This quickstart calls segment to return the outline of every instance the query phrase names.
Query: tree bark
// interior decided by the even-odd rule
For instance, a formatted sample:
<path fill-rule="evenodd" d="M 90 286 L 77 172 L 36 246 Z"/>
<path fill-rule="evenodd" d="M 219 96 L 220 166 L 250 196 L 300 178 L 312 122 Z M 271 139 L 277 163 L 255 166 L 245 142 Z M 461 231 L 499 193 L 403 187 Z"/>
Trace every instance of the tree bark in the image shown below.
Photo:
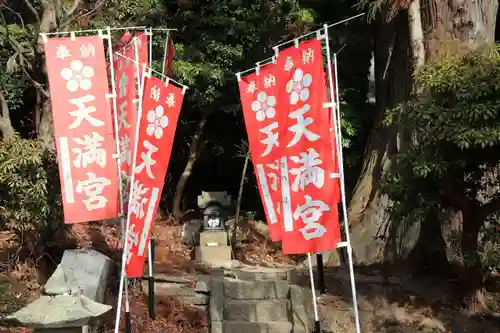
<path fill-rule="evenodd" d="M 202 149 L 202 134 L 208 118 L 208 115 L 204 114 L 202 118 L 198 124 L 191 142 L 189 152 L 189 157 L 183 172 L 181 175 L 177 184 L 173 200 L 172 213 L 175 218 L 181 218 L 183 214 L 181 206 L 184 190 L 188 180 L 192 173 L 193 168 L 198 157 Z"/>
<path fill-rule="evenodd" d="M 376 19 L 375 24 L 375 93 L 376 97 L 375 108 L 376 114 L 375 125 L 369 137 L 362 170 L 351 199 L 348 213 L 351 226 L 352 244 L 357 262 L 366 264 L 383 261 L 384 257 L 386 232 L 388 228 L 388 210 L 389 200 L 379 189 L 377 185 L 381 178 L 391 167 L 390 156 L 400 148 L 398 128 L 394 127 L 386 127 L 381 124 L 386 109 L 394 106 L 408 97 L 412 89 L 412 71 L 408 16 L 407 12 L 401 12 L 390 21 L 388 17 L 389 11 L 384 9 Z"/>
<path fill-rule="evenodd" d="M 484 295 L 483 267 L 481 259 L 478 252 L 478 242 L 479 230 L 485 221 L 476 209 L 471 211 L 463 211 L 463 230 L 461 242 L 461 248 L 463 259 L 464 269 L 465 275 L 463 279 L 464 289 L 463 299 L 467 310 L 471 313 L 482 313 L 486 311 L 487 307 Z"/>
<path fill-rule="evenodd" d="M 7 141 L 15 135 L 15 131 L 11 123 L 9 107 L 4 93 L 0 89 L 0 105 L 1 109 L 0 124 L 0 131 L 2 135 L 3 139 L 3 141 Z"/>
<path fill-rule="evenodd" d="M 420 36 L 424 37 L 425 58 L 438 52 L 443 47 L 443 41 L 453 41 L 473 47 L 484 41 L 493 43 L 494 37 L 498 0 L 420 0 L 420 7 L 417 9 L 418 1 L 413 1 L 407 11 L 400 11 L 392 20 L 390 11 L 384 8 L 375 21 L 375 47 L 376 121 L 368 142 L 362 171 L 349 204 L 349 222 L 351 223 L 352 245 L 358 262 L 363 263 L 381 262 L 383 257 L 389 223 L 387 209 L 390 203 L 387 197 L 379 191 L 377 184 L 381 178 L 391 167 L 391 155 L 401 148 L 401 143 L 406 140 L 397 128 L 380 126 L 385 110 L 406 99 L 411 92 L 413 71 L 422 61 L 422 49 L 416 49 L 415 45 L 421 45 Z M 417 11 L 420 11 L 422 30 L 418 29 Z M 408 239 L 408 243 L 414 243 L 416 239 Z M 413 54 L 414 63 L 409 61 Z"/>
<path fill-rule="evenodd" d="M 48 149 L 55 149 L 54 138 L 54 134 L 52 114 L 52 107 L 49 94 L 43 94 L 39 92 L 36 109 L 37 135 Z M 38 33 L 47 33 L 53 31 L 57 28 L 57 15 L 59 8 L 57 8 L 57 2 L 52 0 L 43 0 L 42 3 L 43 7 L 43 11 L 40 17 Z M 44 51 L 44 45 L 43 38 L 39 35 L 36 42 L 35 53 L 34 79 L 43 84 L 47 82 L 46 73 L 47 75 Z"/>

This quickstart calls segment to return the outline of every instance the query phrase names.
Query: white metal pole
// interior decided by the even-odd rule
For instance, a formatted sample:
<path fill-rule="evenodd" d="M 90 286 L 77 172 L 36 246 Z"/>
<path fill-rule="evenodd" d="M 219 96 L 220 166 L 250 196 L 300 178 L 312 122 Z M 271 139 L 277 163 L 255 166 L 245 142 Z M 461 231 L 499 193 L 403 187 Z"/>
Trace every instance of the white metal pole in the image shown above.
<path fill-rule="evenodd" d="M 308 264 L 310 279 L 311 288 L 313 301 L 313 305 L 314 317 L 316 328 L 316 333 L 320 333 L 319 328 L 319 317 L 316 293 L 313 270 L 312 265 L 311 254 L 309 253 L 307 254 L 308 258 Z"/>
<path fill-rule="evenodd" d="M 145 33 L 148 37 L 148 67 L 152 69 L 152 63 L 153 37 L 153 32 L 152 28 L 149 28 Z M 151 280 L 153 277 L 153 269 L 151 241 L 151 237 L 148 243 L 148 275 Z"/>
<path fill-rule="evenodd" d="M 335 109 L 332 108 L 332 115 L 334 120 L 337 137 L 336 147 L 337 151 L 340 180 L 342 208 L 345 229 L 348 257 L 353 306 L 357 333 L 361 333 L 357 295 L 354 274 L 354 268 L 352 254 L 352 249 L 350 241 L 349 226 L 347 211 L 344 174 L 342 144 L 342 135 L 340 126 L 339 87 L 338 83 L 337 60 L 336 55 L 334 55 L 335 86 L 334 86 L 331 69 L 332 64 L 329 41 L 328 26 L 326 23 L 324 26 L 325 33 L 328 77 L 329 83 L 329 91 L 331 101 L 335 101 Z M 334 94 L 334 87 L 336 88 L 338 94 Z"/>
<path fill-rule="evenodd" d="M 119 187 L 120 213 L 120 237 L 125 244 L 125 237 L 126 233 L 125 224 L 125 205 L 123 195 L 123 183 L 121 180 L 121 159 L 119 137 L 118 109 L 117 104 L 117 95 L 116 90 L 114 61 L 113 56 L 113 47 L 111 39 L 111 29 L 108 25 L 107 29 L 108 51 L 108 56 L 110 63 L 109 69 L 110 67 L 111 84 L 113 100 L 113 111 L 115 134 L 116 137 L 115 142 L 117 158 L 117 167 Z M 124 277 L 120 276 L 120 279 L 124 279 L 125 287 L 125 306 L 126 312 L 130 312 L 128 292 L 128 280 Z"/>
<path fill-rule="evenodd" d="M 168 77 L 168 73 L 165 74 L 165 68 L 167 61 L 167 57 L 169 56 L 168 51 L 169 41 L 170 35 L 170 31 L 168 30 L 167 29 L 166 36 L 164 50 L 163 60 L 162 71 L 162 75 L 167 75 Z"/>
<path fill-rule="evenodd" d="M 148 53 L 149 57 L 148 61 L 149 63 L 149 67 L 152 67 L 152 61 L 153 41 L 153 32 L 152 28 L 149 28 L 149 37 L 148 41 L 149 47 L 149 51 Z"/>
<path fill-rule="evenodd" d="M 119 129 L 118 120 L 117 93 L 116 95 L 115 73 L 112 44 L 111 37 L 111 31 L 110 27 L 107 27 L 108 56 L 110 63 L 110 67 L 111 85 L 113 104 L 112 103 L 113 111 L 114 125 L 116 138 L 115 143 L 117 163 L 118 176 L 119 186 L 120 208 L 121 237 L 125 236 L 124 204 L 122 183 L 121 180 L 121 160 L 119 138 L 118 133 Z"/>
<path fill-rule="evenodd" d="M 128 257 L 129 247 L 128 241 L 129 235 L 128 231 L 130 226 L 131 215 L 129 210 L 127 215 L 126 228 L 127 232 L 125 236 L 125 242 L 122 257 L 121 272 L 120 277 L 119 292 L 116 317 L 115 324 L 114 333 L 118 333 L 120 324 L 121 310 L 123 293 L 126 270 L 125 270 Z M 142 114 L 142 99 L 144 83 L 146 75 L 150 76 L 150 70 L 146 71 L 147 64 L 143 64 L 143 73 L 142 77 L 141 88 L 139 91 L 139 98 L 136 129 L 133 161 L 133 165 L 131 179 L 131 188 L 129 192 L 129 198 L 128 202 L 131 201 L 134 194 L 134 188 L 133 184 L 135 180 L 135 170 L 137 159 L 138 141 L 140 125 L 140 121 Z"/>

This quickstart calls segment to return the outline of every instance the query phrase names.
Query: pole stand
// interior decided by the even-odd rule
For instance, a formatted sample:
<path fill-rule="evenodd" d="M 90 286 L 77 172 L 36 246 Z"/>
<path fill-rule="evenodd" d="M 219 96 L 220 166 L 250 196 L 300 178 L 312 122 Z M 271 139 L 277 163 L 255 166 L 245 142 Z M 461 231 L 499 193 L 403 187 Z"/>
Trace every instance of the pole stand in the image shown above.
<path fill-rule="evenodd" d="M 152 320 L 156 320 L 155 307 L 155 280 L 153 275 L 151 271 L 150 273 L 149 271 L 150 275 L 148 278 L 148 308 L 149 316 Z M 155 257 L 155 250 L 156 246 L 154 238 L 150 240 L 151 253 L 151 257 L 150 259 L 152 263 L 154 263 Z"/>
<path fill-rule="evenodd" d="M 326 294 L 325 279 L 324 267 L 323 256 L 321 253 L 317 253 L 316 256 L 317 262 L 318 282 L 318 288 L 321 295 Z"/>
<path fill-rule="evenodd" d="M 125 312 L 125 333 L 130 333 L 132 332 L 131 323 L 131 317 L 130 312 Z"/>

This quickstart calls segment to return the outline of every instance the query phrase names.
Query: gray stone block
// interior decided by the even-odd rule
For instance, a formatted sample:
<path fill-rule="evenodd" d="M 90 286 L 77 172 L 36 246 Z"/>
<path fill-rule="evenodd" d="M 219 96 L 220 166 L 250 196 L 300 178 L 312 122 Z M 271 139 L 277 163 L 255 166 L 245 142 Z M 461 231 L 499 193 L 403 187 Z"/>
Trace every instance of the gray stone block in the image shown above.
<path fill-rule="evenodd" d="M 258 267 L 244 267 L 246 268 L 234 269 L 233 268 L 232 272 L 237 279 L 244 280 L 252 281 L 269 280 L 281 280 L 288 281 L 290 280 L 291 270 L 282 268 Z"/>
<path fill-rule="evenodd" d="M 207 246 L 207 243 L 217 243 L 219 247 L 220 246 L 227 246 L 228 244 L 228 236 L 227 232 L 223 231 L 205 231 L 200 233 L 200 246 L 202 247 Z"/>
<path fill-rule="evenodd" d="M 285 299 L 287 298 L 290 286 L 287 281 L 274 281 L 270 280 L 254 281 L 231 280 L 227 279 L 224 282 L 224 295 L 229 298 L 233 299 L 246 300 L 275 299 Z"/>
<path fill-rule="evenodd" d="M 253 322 L 235 321 L 227 321 L 223 323 L 223 332 L 226 333 L 290 333 L 292 329 L 292 325 L 290 323 L 278 322 L 261 322 L 257 323 Z"/>
<path fill-rule="evenodd" d="M 210 282 L 210 304 L 209 309 L 211 322 L 219 322 L 223 321 L 224 303 L 224 289 L 223 278 L 213 278 Z"/>
<path fill-rule="evenodd" d="M 211 325 L 211 333 L 224 333 L 223 327 L 223 323 L 221 321 L 213 322 L 212 320 Z"/>
<path fill-rule="evenodd" d="M 61 261 L 53 275 L 49 279 L 43 288 L 46 295 L 57 295 L 78 293 L 83 295 L 96 302 L 103 303 L 105 290 L 112 263 L 112 260 L 106 256 L 94 250 L 77 249 L 75 250 L 66 250 Z"/>
<path fill-rule="evenodd" d="M 290 304 L 288 300 L 272 299 L 274 300 L 258 300 L 254 301 L 244 300 L 226 300 L 224 311 L 224 319 L 231 321 L 264 322 L 289 322 Z"/>
<path fill-rule="evenodd" d="M 218 246 L 214 247 L 200 246 L 195 248 L 195 260 L 197 261 L 206 263 L 214 265 L 218 265 L 220 264 L 222 268 L 226 263 L 231 263 L 231 258 L 232 254 L 231 247 L 226 245 L 227 246 Z"/>
<path fill-rule="evenodd" d="M 203 280 L 205 279 L 201 279 L 196 282 L 194 290 L 197 292 L 202 293 L 209 293 L 210 291 L 209 285 L 209 281 Z"/>
<path fill-rule="evenodd" d="M 294 330 L 301 331 L 310 332 L 314 331 L 313 299 L 311 290 L 296 285 L 292 285 L 290 288 L 290 295 L 291 317 L 294 329 Z"/>

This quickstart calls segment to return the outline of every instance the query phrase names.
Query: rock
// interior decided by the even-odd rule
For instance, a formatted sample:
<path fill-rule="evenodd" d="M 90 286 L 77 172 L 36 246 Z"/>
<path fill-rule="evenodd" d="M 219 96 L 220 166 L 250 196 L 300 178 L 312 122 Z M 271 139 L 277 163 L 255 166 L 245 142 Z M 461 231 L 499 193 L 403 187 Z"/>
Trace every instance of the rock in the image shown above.
<path fill-rule="evenodd" d="M 163 274 L 154 274 L 154 277 L 155 281 L 160 282 L 168 282 L 180 284 L 189 284 L 195 281 L 197 277 L 195 276 L 183 275 L 185 276 L 174 276 Z"/>
<path fill-rule="evenodd" d="M 194 288 L 190 287 L 187 285 L 168 282 L 161 282 L 157 281 L 154 286 L 155 295 L 156 294 L 163 296 L 176 296 L 180 297 L 185 296 L 190 297 L 194 297 L 195 293 Z M 141 283 L 143 291 L 148 291 L 148 281 L 144 279 Z"/>
<path fill-rule="evenodd" d="M 212 322 L 219 322 L 223 321 L 224 301 L 224 287 L 223 278 L 217 277 L 219 278 L 214 278 L 210 280 L 210 299 L 209 310 L 210 318 Z"/>
<path fill-rule="evenodd" d="M 44 328 L 52 328 L 75 327 L 87 325 L 92 319 L 101 315 L 112 309 L 112 306 L 97 303 L 82 295 L 59 295 L 55 296 L 42 296 L 22 309 L 11 315 L 6 317 L 4 321 L 14 325 L 37 329 Z"/>
<path fill-rule="evenodd" d="M 193 247 L 199 245 L 200 234 L 202 230 L 203 225 L 203 221 L 198 219 L 194 219 L 184 223 L 182 227 L 182 234 L 181 232 L 182 242 L 187 245 Z"/>
<path fill-rule="evenodd" d="M 231 270 L 236 279 L 251 281 L 266 280 L 282 280 L 289 281 L 291 277 L 291 269 L 285 268 L 258 267 L 257 267 L 249 266 L 251 267 L 244 267 Z"/>
<path fill-rule="evenodd" d="M 77 250 L 65 250 L 62 260 L 54 273 L 43 287 L 45 295 L 58 295 L 80 293 L 93 301 L 101 303 L 104 302 L 104 293 L 111 267 L 112 260 L 106 256 L 94 250 L 75 249 Z"/>
<path fill-rule="evenodd" d="M 292 321 L 294 328 L 298 330 L 302 330 L 306 332 L 310 332 L 314 331 L 313 299 L 312 292 L 308 289 L 295 285 L 290 285 L 290 303 L 292 315 Z"/>
<path fill-rule="evenodd" d="M 209 283 L 208 281 L 204 280 L 198 280 L 196 283 L 194 290 L 199 293 L 208 293 L 210 292 Z"/>
<path fill-rule="evenodd" d="M 169 282 L 155 282 L 155 293 L 161 296 L 176 297 L 183 305 L 205 305 L 209 304 L 210 296 L 206 293 L 198 292 L 193 288 L 185 284 L 180 284 Z M 144 292 L 148 293 L 148 281 L 142 281 L 142 287 Z"/>

